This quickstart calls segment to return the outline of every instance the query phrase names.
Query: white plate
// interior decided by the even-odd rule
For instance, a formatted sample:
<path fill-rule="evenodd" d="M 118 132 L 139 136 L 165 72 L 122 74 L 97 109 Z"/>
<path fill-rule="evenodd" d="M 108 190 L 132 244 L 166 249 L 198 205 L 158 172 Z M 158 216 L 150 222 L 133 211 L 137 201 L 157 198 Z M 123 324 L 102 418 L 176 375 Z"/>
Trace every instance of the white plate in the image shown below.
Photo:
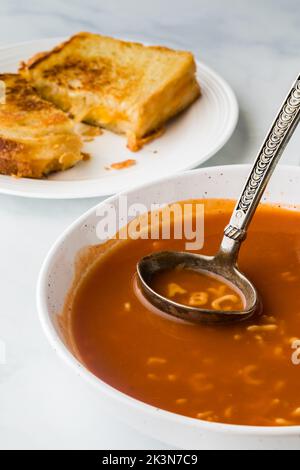
<path fill-rule="evenodd" d="M 17 179 L 0 175 L 0 193 L 29 197 L 56 199 L 83 198 L 110 195 L 135 185 L 139 185 L 180 171 L 197 167 L 211 157 L 228 141 L 236 126 L 238 118 L 238 104 L 233 92 L 227 83 L 203 63 L 197 63 L 199 81 L 202 87 L 202 97 L 185 112 L 168 124 L 165 134 L 160 138 L 147 145 L 139 153 L 132 153 L 126 147 L 126 138 L 105 131 L 104 134 L 85 146 L 85 150 L 92 155 L 92 159 L 81 163 L 74 168 L 67 171 L 55 174 L 44 180 Z M 37 52 L 50 49 L 63 39 L 58 38 L 43 40 L 0 48 L 0 72 L 15 72 L 20 61 L 27 59 Z M 136 165 L 124 170 L 106 170 L 113 163 L 122 161 L 133 158 L 137 161 Z"/>

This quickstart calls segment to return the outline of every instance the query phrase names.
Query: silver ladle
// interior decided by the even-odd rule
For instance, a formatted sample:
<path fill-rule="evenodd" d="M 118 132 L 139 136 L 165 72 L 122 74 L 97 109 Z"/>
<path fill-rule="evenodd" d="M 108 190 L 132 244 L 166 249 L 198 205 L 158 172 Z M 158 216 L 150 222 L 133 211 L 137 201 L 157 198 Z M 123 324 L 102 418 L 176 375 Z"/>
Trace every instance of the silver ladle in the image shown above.
<path fill-rule="evenodd" d="M 225 229 L 224 236 L 218 253 L 214 257 L 210 257 L 186 252 L 162 252 L 154 253 L 141 259 L 137 266 L 138 285 L 142 293 L 151 304 L 163 312 L 184 320 L 196 323 L 219 323 L 247 320 L 255 314 L 259 314 L 262 309 L 262 302 L 255 287 L 248 278 L 238 270 L 238 257 L 241 245 L 246 238 L 247 230 L 268 183 L 283 153 L 299 122 L 300 116 L 300 74 L 283 104 L 265 140 L 232 215 L 229 225 Z M 244 302 L 244 311 L 218 311 L 198 308 L 180 304 L 162 296 L 151 288 L 151 281 L 158 272 L 180 267 L 184 269 L 195 271 L 220 278 L 239 292 Z"/>

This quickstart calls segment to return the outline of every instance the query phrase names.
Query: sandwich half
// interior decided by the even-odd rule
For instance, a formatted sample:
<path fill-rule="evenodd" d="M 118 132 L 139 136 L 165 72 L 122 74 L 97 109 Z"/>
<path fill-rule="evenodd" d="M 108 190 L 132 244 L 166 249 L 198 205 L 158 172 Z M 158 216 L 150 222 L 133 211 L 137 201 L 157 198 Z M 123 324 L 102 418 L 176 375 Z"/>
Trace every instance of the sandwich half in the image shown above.
<path fill-rule="evenodd" d="M 67 115 L 52 104 L 42 99 L 23 77 L 17 74 L 0 74 L 1 93 L 0 108 L 0 174 L 13 175 L 18 177 L 41 178 L 52 172 L 69 169 L 84 158 L 81 152 L 82 144 L 81 139 L 74 129 L 75 124 Z"/>
<path fill-rule="evenodd" d="M 32 83 L 42 97 L 52 102 L 64 111 L 70 113 L 76 120 L 109 129 L 127 136 L 128 146 L 131 150 L 135 151 L 160 130 L 165 122 L 186 108 L 200 96 L 200 87 L 196 79 L 196 67 L 193 55 L 189 52 L 177 51 L 161 47 L 147 47 L 138 43 L 126 42 L 107 37 L 89 33 L 79 33 L 50 52 L 39 54 L 21 65 L 20 73 Z"/>

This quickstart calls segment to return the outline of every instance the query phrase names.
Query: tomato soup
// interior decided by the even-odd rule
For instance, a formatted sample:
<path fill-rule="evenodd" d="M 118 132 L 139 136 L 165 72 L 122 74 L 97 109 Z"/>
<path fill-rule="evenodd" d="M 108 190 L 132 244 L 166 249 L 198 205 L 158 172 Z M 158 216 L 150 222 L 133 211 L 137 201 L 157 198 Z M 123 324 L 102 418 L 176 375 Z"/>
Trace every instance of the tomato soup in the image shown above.
<path fill-rule="evenodd" d="M 158 408 L 201 420 L 234 424 L 265 426 L 285 426 L 300 425 L 300 367 L 295 360 L 297 343 L 300 336 L 300 211 L 264 205 L 258 209 L 246 240 L 242 247 L 239 259 L 240 268 L 256 286 L 263 300 L 263 315 L 248 322 L 229 325 L 193 325 L 158 313 L 141 300 L 135 289 L 136 265 L 139 259 L 154 251 L 185 249 L 185 240 L 122 240 L 96 259 L 77 285 L 68 305 L 69 331 L 76 355 L 92 373 L 121 392 Z M 232 201 L 205 201 L 205 243 L 201 253 L 213 256 L 217 251 L 233 208 Z M 209 293 L 208 289 L 219 289 L 223 286 L 206 286 L 201 284 L 201 279 L 192 280 L 175 278 L 167 272 L 155 286 L 163 292 L 183 296 L 187 293 Z M 221 290 L 207 300 L 211 302 L 223 296 L 223 307 L 232 308 L 224 298 L 235 294 Z M 181 294 L 169 286 L 173 283 L 182 290 Z"/>
<path fill-rule="evenodd" d="M 244 309 L 244 303 L 243 298 L 240 292 L 232 287 L 229 283 L 222 282 L 217 277 L 187 269 L 178 266 L 176 269 L 165 270 L 157 273 L 153 278 L 151 282 L 151 288 L 159 294 L 179 304 L 202 309 L 214 311 L 240 311 Z"/>

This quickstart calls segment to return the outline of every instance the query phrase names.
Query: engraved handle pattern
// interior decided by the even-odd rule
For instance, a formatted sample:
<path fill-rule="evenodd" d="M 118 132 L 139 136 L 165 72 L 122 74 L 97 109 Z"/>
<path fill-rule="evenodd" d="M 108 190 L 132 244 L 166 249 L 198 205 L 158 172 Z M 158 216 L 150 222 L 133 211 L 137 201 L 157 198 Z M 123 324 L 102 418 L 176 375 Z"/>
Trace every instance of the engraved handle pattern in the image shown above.
<path fill-rule="evenodd" d="M 233 214 L 229 225 L 225 228 L 225 236 L 235 241 L 242 241 L 246 236 L 247 227 L 250 223 L 267 185 L 275 169 L 284 150 L 296 128 L 299 122 L 300 114 L 300 75 L 287 97 L 267 137 L 260 151 L 257 159 Z"/>

